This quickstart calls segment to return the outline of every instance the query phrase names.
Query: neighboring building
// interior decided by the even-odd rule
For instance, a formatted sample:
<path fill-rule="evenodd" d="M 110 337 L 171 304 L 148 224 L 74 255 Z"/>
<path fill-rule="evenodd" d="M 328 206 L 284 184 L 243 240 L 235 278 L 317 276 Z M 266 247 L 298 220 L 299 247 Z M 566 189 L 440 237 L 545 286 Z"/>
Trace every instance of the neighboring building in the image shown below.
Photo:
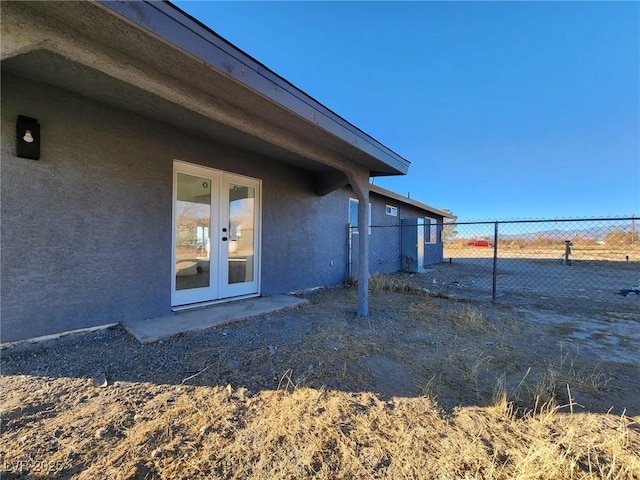
<path fill-rule="evenodd" d="M 445 219 L 455 219 L 454 215 L 375 185 L 370 185 L 370 213 L 368 233 L 370 237 L 369 256 L 369 272 L 374 273 L 389 273 L 401 270 L 419 270 L 407 264 L 407 252 L 403 255 L 402 235 L 418 229 L 424 244 L 421 249 L 416 248 L 416 253 L 421 252 L 419 267 L 423 268 L 443 261 L 443 251 L 442 232 Z M 355 226 L 351 228 L 350 269 L 349 276 L 354 276 L 357 269 L 358 246 L 353 234 L 359 230 Z M 349 224 L 354 225 L 356 221 L 356 211 L 354 207 L 359 201 L 352 197 L 349 201 Z"/>
<path fill-rule="evenodd" d="M 367 203 L 370 177 L 407 174 L 409 162 L 331 111 L 168 2 L 2 2 L 1 163 L 1 342 L 7 342 L 131 319 L 165 316 L 177 309 L 230 299 L 273 294 L 345 281 L 348 261 L 346 211 L 351 196 Z M 359 269 L 358 314 L 367 315 L 367 261 Z M 399 212 L 409 211 L 412 201 L 398 202 Z M 366 259 L 368 238 L 357 240 Z M 359 209 L 359 225 L 366 225 L 366 209 Z M 384 202 L 378 192 L 370 200 Z"/>

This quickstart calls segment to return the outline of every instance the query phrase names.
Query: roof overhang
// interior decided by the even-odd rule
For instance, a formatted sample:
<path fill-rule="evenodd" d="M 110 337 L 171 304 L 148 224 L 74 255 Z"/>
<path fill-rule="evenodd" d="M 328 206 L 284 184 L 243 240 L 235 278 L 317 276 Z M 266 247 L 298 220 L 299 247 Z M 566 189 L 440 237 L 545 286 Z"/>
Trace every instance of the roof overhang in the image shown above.
<path fill-rule="evenodd" d="M 113 105 L 173 124 L 196 134 L 254 151 L 267 157 L 290 163 L 319 174 L 327 189 L 336 188 L 344 181 L 336 172 L 367 170 L 370 176 L 407 174 L 409 162 L 333 112 L 168 2 L 101 2 L 2 2 L 2 68 Z"/>
<path fill-rule="evenodd" d="M 456 219 L 457 217 L 450 213 L 430 206 L 426 204 L 375 185 L 370 185 L 369 188 L 370 192 L 395 201 L 418 208 L 432 214 L 450 219 Z"/>

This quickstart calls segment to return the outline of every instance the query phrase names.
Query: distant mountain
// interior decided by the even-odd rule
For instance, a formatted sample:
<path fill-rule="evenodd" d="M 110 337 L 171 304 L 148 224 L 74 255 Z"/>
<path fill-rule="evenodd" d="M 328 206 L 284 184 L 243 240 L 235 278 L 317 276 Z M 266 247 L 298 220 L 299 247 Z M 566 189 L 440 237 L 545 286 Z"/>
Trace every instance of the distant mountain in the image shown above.
<path fill-rule="evenodd" d="M 519 234 L 501 234 L 501 238 L 524 238 L 547 237 L 555 239 L 571 239 L 577 237 L 583 237 L 598 240 L 603 240 L 607 235 L 616 230 L 625 232 L 626 233 L 631 232 L 632 228 L 631 222 L 627 222 L 614 225 L 598 225 L 582 228 L 573 228 L 572 222 L 565 222 L 566 228 L 562 229 L 558 228 L 551 229 L 533 230 L 537 226 L 544 228 L 545 223 L 537 224 L 529 224 L 532 228 L 525 231 Z M 636 222 L 635 230 L 640 237 L 640 222 Z M 525 230 L 525 228 L 520 229 Z"/>

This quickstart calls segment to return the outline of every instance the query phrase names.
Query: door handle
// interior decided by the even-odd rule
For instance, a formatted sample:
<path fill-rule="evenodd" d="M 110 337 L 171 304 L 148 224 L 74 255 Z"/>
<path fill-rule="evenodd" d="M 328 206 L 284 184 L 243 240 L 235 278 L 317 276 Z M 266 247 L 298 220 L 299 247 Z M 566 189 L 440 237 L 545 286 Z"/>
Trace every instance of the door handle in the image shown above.
<path fill-rule="evenodd" d="M 229 239 L 226 237 L 222 237 L 222 241 L 226 241 Z"/>

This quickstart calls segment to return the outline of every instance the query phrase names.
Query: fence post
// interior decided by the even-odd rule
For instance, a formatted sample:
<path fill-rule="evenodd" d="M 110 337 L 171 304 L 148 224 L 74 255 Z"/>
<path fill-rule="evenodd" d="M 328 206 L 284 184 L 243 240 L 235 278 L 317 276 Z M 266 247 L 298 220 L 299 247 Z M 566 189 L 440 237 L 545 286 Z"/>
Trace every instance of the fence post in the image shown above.
<path fill-rule="evenodd" d="M 493 254 L 493 271 L 492 292 L 492 302 L 495 303 L 497 294 L 497 270 L 498 248 L 498 224 L 497 220 L 494 224 L 494 238 L 493 245 L 494 249 Z"/>

